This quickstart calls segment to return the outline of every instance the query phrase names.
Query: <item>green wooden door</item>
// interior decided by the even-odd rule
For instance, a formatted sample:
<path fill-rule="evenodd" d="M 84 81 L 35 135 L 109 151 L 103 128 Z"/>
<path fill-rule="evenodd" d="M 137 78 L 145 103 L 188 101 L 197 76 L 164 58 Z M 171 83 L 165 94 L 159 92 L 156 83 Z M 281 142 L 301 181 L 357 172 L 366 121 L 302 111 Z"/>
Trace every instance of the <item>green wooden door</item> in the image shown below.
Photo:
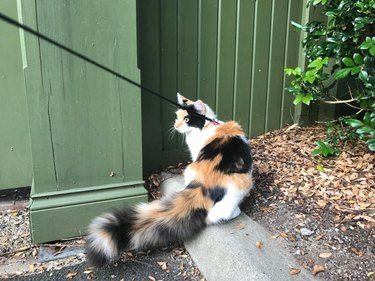
<path fill-rule="evenodd" d="M 30 140 L 27 113 L 26 99 L 24 83 L 23 70 L 24 63 L 22 60 L 21 52 L 20 35 L 19 31 L 5 23 L 0 21 L 0 86 L 0 190 L 18 187 L 30 186 L 32 178 L 32 169 L 30 147 Z M 0 11 L 17 20 L 17 2 L 13 0 L 0 0 Z"/>
<path fill-rule="evenodd" d="M 235 119 L 241 124 L 251 137 L 276 129 L 295 122 L 295 109 L 292 103 L 292 96 L 284 90 L 287 83 L 284 74 L 284 67 L 298 64 L 300 51 L 300 33 L 294 31 L 290 23 L 291 19 L 300 23 L 306 5 L 305 1 L 293 0 L 238 0 L 234 1 L 214 0 L 205 0 L 153 1 L 139 0 L 140 65 L 143 84 L 174 100 L 177 91 L 192 99 L 201 99 L 214 108 L 221 120 Z M 171 137 L 170 130 L 174 117 L 174 107 L 157 100 L 144 93 L 142 102 L 143 111 L 144 159 L 146 170 L 160 169 L 160 163 L 168 164 L 186 159 L 181 138 Z"/>
<path fill-rule="evenodd" d="M 142 183 L 141 112 L 140 91 L 127 83 L 29 34 L 25 34 L 25 83 L 26 87 L 33 167 L 33 181 L 30 210 L 32 236 L 34 242 L 42 242 L 85 234 L 88 221 L 94 216 L 113 207 L 147 200 L 147 195 Z M 137 67 L 136 13 L 136 1 L 93 1 L 89 0 L 73 1 L 69 0 L 59 1 L 42 0 L 32 1 L 26 0 L 22 2 L 20 19 L 28 25 L 83 54 L 134 80 L 139 82 L 139 71 Z"/>

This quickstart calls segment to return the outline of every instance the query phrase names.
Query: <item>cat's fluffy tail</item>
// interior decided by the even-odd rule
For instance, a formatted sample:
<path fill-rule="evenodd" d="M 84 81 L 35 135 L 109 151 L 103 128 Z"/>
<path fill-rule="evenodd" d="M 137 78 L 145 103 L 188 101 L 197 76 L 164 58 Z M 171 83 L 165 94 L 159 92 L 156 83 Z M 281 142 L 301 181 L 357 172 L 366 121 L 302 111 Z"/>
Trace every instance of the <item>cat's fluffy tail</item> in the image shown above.
<path fill-rule="evenodd" d="M 187 188 L 182 191 L 175 194 L 170 198 L 154 201 L 148 204 L 141 204 L 134 207 L 118 210 L 103 215 L 94 219 L 89 227 L 89 234 L 86 241 L 86 253 L 88 261 L 91 265 L 100 266 L 117 257 L 121 250 L 134 249 L 144 249 L 152 247 L 167 245 L 169 243 L 189 239 L 206 227 L 207 214 L 213 203 L 203 193 L 201 188 Z"/>

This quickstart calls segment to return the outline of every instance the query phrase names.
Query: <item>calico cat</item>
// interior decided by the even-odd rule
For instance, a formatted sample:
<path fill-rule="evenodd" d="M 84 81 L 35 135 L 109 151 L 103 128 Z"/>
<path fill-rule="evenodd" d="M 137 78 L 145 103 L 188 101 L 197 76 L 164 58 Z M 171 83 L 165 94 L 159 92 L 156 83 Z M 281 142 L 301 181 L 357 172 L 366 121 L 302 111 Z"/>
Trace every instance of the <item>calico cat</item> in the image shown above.
<path fill-rule="evenodd" d="M 215 121 L 216 117 L 211 108 L 199 100 L 194 102 L 178 94 L 177 100 L 180 107 L 176 112 L 175 129 L 186 136 L 186 141 L 191 154 L 192 162 L 184 172 L 186 188 L 170 196 L 149 203 L 110 212 L 94 219 L 89 227 L 89 233 L 86 240 L 86 250 L 88 262 L 92 265 L 99 266 L 114 259 L 121 250 L 138 249 L 144 249 L 166 245 L 170 243 L 190 239 L 210 224 L 217 224 L 237 217 L 240 213 L 239 204 L 252 188 L 252 162 L 249 142 L 239 124 L 233 121 L 227 122 Z"/>

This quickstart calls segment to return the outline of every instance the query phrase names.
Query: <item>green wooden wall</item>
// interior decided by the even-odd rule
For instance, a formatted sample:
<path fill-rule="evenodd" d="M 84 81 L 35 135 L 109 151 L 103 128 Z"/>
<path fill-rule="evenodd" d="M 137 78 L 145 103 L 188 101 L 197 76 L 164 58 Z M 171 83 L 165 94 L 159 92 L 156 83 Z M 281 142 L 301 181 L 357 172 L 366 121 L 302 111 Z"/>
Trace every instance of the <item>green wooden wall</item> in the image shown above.
<path fill-rule="evenodd" d="M 192 99 L 201 99 L 214 108 L 221 120 L 235 119 L 241 124 L 251 137 L 273 130 L 298 121 L 298 115 L 292 102 L 292 96 L 284 90 L 287 82 L 283 71 L 285 67 L 298 65 L 300 58 L 300 34 L 291 28 L 290 21 L 301 21 L 306 5 L 306 1 L 294 0 L 236 0 L 231 1 L 219 0 L 162 0 L 158 1 L 148 0 L 138 0 L 139 43 L 141 78 L 143 84 L 174 100 L 177 91 Z M 170 163 L 186 159 L 186 153 L 181 149 L 183 141 L 180 137 L 170 135 L 174 117 L 174 107 L 151 96 L 145 92 L 142 96 L 144 164 L 146 170 L 151 170 Z"/>
<path fill-rule="evenodd" d="M 123 81 L 29 34 L 25 33 L 24 58 L 26 65 L 24 70 L 33 167 L 33 180 L 30 209 L 31 230 L 33 242 L 42 242 L 85 234 L 90 218 L 121 204 L 131 204 L 147 200 L 147 193 L 143 186 L 142 175 L 141 120 L 140 90 Z M 78 1 L 64 0 L 59 1 L 39 0 L 33 1 L 25 0 L 21 2 L 19 19 L 26 24 L 61 43 L 134 80 L 139 81 L 139 70 L 137 66 L 136 9 L 136 1 L 112 0 L 108 6 L 108 1 L 82 0 Z"/>
<path fill-rule="evenodd" d="M 0 190 L 18 187 L 30 186 L 32 178 L 32 170 L 30 146 L 30 140 L 27 113 L 26 99 L 23 72 L 23 63 L 21 55 L 21 50 L 20 35 L 18 30 L 0 21 L 0 123 Z M 0 0 L 0 10 L 15 19 L 17 19 L 17 2 L 13 0 Z"/>

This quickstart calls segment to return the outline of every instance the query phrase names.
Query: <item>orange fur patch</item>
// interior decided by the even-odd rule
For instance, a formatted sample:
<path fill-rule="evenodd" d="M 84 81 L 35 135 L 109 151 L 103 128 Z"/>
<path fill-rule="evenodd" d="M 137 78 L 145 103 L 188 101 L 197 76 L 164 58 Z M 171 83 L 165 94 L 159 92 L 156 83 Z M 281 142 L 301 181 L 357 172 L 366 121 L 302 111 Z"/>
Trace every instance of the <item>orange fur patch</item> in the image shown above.
<path fill-rule="evenodd" d="M 158 200 L 142 206 L 138 207 L 138 217 L 136 225 L 134 227 L 134 231 L 145 230 L 150 227 L 157 224 L 156 222 L 160 223 L 164 223 L 168 224 L 173 223 L 177 220 L 186 217 L 188 213 L 195 209 L 206 209 L 208 212 L 213 206 L 212 200 L 204 196 L 202 192 L 201 188 L 194 188 L 192 189 L 186 189 L 176 193 L 174 198 L 171 202 L 169 201 Z"/>

